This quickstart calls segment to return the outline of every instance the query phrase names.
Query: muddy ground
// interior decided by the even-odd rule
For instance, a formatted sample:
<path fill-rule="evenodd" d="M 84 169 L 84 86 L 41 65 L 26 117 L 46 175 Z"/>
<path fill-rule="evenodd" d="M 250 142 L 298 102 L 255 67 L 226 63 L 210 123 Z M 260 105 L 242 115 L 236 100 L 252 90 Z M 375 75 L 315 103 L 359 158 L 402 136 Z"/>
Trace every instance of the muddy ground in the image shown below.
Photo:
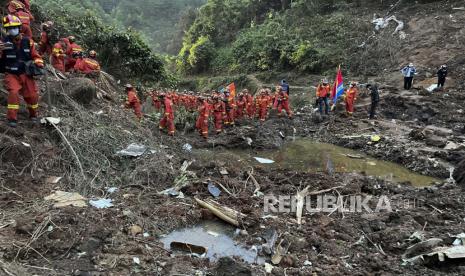
<path fill-rule="evenodd" d="M 464 260 L 439 262 L 432 258 L 426 262 L 407 263 L 403 259 L 430 252 L 432 248 L 424 247 L 404 255 L 409 247 L 420 242 L 410 236 L 421 230 L 420 240 L 439 238 L 435 246 L 451 246 L 455 235 L 465 232 L 464 200 L 465 174 L 465 117 L 463 39 L 463 11 L 454 9 L 456 0 L 446 4 L 436 2 L 412 15 L 410 7 L 395 13 L 406 22 L 407 41 L 403 44 L 390 43 L 390 65 L 380 72 L 381 60 L 378 55 L 387 43 L 379 42 L 380 48 L 366 53 L 377 69 L 367 68 L 367 74 L 376 71 L 375 76 L 363 76 L 359 81 L 376 80 L 380 85 L 382 98 L 377 121 L 367 120 L 368 95 L 360 95 L 354 118 L 345 118 L 340 105 L 338 113 L 323 118 L 313 112 L 311 93 L 304 88 L 298 91 L 307 102 L 299 105 L 294 119 L 277 118 L 274 113 L 264 125 L 242 120 L 237 127 L 205 141 L 183 124 L 177 125 L 178 135 L 173 139 L 159 132 L 156 117 L 150 116 L 141 124 L 135 122 L 133 115 L 120 107 L 123 96 L 107 85 L 98 90 L 99 98 L 90 103 L 79 95 L 90 93 L 92 84 L 82 79 L 59 82 L 50 77 L 51 101 L 42 83 L 41 114 L 62 118 L 57 130 L 51 124 L 35 126 L 27 121 L 27 111 L 21 110 L 19 127 L 13 130 L 0 121 L 0 275 L 265 275 L 265 265 L 248 264 L 237 258 L 225 258 L 215 262 L 188 255 L 176 255 L 164 248 L 160 238 L 174 230 L 217 218 L 197 204 L 193 198 L 213 199 L 207 189 L 207 182 L 220 183 L 232 193 L 223 192 L 216 202 L 245 214 L 240 226 L 248 234 L 235 237 L 238 243 L 258 249 L 260 255 L 270 262 L 266 250 L 259 250 L 269 232 L 272 228 L 291 245 L 281 263 L 273 266 L 272 275 L 446 275 L 465 275 Z M 395 162 L 415 172 L 441 179 L 441 183 L 425 188 L 416 188 L 408 183 L 395 183 L 358 173 L 306 173 L 289 170 L 271 169 L 259 164 L 249 167 L 236 166 L 236 162 L 215 159 L 213 155 L 206 160 L 182 149 L 187 142 L 195 149 L 251 149 L 256 152 L 275 150 L 292 140 L 295 135 L 356 150 L 379 159 Z M 324 194 L 339 196 L 373 196 L 373 203 L 385 196 L 390 199 L 392 212 L 362 212 L 304 213 L 302 225 L 298 225 L 294 212 L 266 215 L 264 211 L 264 195 L 293 195 L 308 186 L 310 193 L 340 186 Z M 113 199 L 114 207 L 99 209 L 90 206 L 58 208 L 43 198 L 56 191 L 77 192 L 89 199 L 104 197 Z M 413 91 L 402 91 L 397 67 L 410 61 L 415 62 L 420 70 Z M 446 90 L 432 93 L 423 90 L 434 81 L 433 74 L 436 67 L 447 62 L 451 71 Z M 144 144 L 149 150 L 143 156 L 135 158 L 122 157 L 114 154 L 132 143 Z M 182 190 L 184 199 L 158 193 L 173 186 L 175 182 L 187 184 Z M 252 169 L 263 195 L 253 196 L 255 187 L 246 173 Z M 0 114 L 5 115 L 6 94 L 0 90 Z M 179 170 L 185 162 L 192 162 L 184 173 Z M 450 178 L 451 168 L 455 168 L 456 185 Z M 382 139 L 375 143 L 370 140 L 375 133 Z M 63 177 L 56 183 L 51 183 L 49 177 Z M 106 191 L 110 186 L 119 188 L 112 194 Z M 290 84 L 306 88 L 309 83 L 294 83 Z M 366 12 L 367 20 L 374 14 L 372 10 Z M 392 40 L 389 29 L 387 39 Z M 219 173 L 225 169 L 229 175 Z"/>
<path fill-rule="evenodd" d="M 216 219 L 212 214 L 196 204 L 194 198 L 211 199 L 205 183 L 211 181 L 224 185 L 232 194 L 222 193 L 217 202 L 246 214 L 239 227 L 248 233 L 235 238 L 238 242 L 250 247 L 262 245 L 269 229 L 275 229 L 281 238 L 290 243 L 289 250 L 279 265 L 273 266 L 272 275 L 330 275 L 353 274 L 361 275 L 402 274 L 413 275 L 464 274 L 465 267 L 459 262 L 403 264 L 403 255 L 408 247 L 418 242 L 409 238 L 415 231 L 423 231 L 424 239 L 441 238 L 439 245 L 450 246 L 454 236 L 463 232 L 465 202 L 462 189 L 450 180 L 449 168 L 454 168 L 464 157 L 464 146 L 445 150 L 449 142 L 463 143 L 465 134 L 463 113 L 447 108 L 450 98 L 455 98 L 457 107 L 465 106 L 459 90 L 427 94 L 418 89 L 408 92 L 385 86 L 378 121 L 367 121 L 365 109 L 368 98 L 361 95 L 355 118 L 347 119 L 342 112 L 321 119 L 309 106 L 297 111 L 293 121 L 273 115 L 265 124 L 243 121 L 235 128 L 205 141 L 189 129 L 173 138 L 158 132 L 155 120 L 149 118 L 141 124 L 134 123 L 132 113 L 119 108 L 117 103 L 103 99 L 84 106 L 66 96 L 58 95 L 55 110 L 49 111 L 46 101 L 42 103 L 43 113 L 58 114 L 63 120 L 58 126 L 68 140 L 69 146 L 52 126 L 32 126 L 22 112 L 20 128 L 13 130 L 0 124 L 0 177 L 0 275 L 265 275 L 265 266 L 244 263 L 238 258 L 214 262 L 187 255 L 173 257 L 160 241 L 160 237 L 178 228 L 191 226 L 202 221 Z M 273 150 L 284 145 L 295 132 L 296 136 L 309 138 L 358 150 L 378 158 L 396 162 L 416 172 L 444 179 L 440 184 L 425 188 L 414 188 L 407 183 L 399 184 L 361 174 L 347 173 L 302 173 L 293 171 L 271 170 L 262 165 L 253 166 L 253 173 L 264 195 L 293 195 L 307 186 L 316 191 L 342 186 L 325 194 L 347 196 L 373 196 L 375 202 L 383 195 L 390 199 L 392 212 L 370 213 L 352 213 L 344 212 L 304 214 L 302 225 L 298 225 L 294 213 L 283 213 L 265 217 L 263 196 L 253 197 L 255 187 L 245 173 L 252 168 L 235 166 L 232 162 L 200 159 L 181 148 L 187 142 L 196 148 Z M 87 198 L 109 197 L 114 200 L 114 207 L 105 209 L 69 207 L 57 208 L 43 198 L 57 190 L 80 193 Z M 180 168 L 185 161 L 190 161 L 182 199 L 159 194 L 180 179 Z M 137 158 L 118 157 L 114 153 L 132 142 L 143 144 L 155 151 Z M 83 169 L 83 175 L 68 146 L 74 147 Z M 54 185 L 47 180 L 51 176 L 63 176 L 62 180 Z M 382 139 L 376 143 L 369 141 L 372 134 L 379 134 Z M 141 226 L 142 232 L 130 233 L 133 225 Z M 118 187 L 114 194 L 106 193 L 106 187 Z M 221 175 L 221 169 L 226 169 L 229 175 Z M 427 248 L 415 254 L 426 253 L 431 249 Z M 140 264 L 134 263 L 134 257 L 139 258 Z M 267 259 L 271 256 L 258 250 Z"/>

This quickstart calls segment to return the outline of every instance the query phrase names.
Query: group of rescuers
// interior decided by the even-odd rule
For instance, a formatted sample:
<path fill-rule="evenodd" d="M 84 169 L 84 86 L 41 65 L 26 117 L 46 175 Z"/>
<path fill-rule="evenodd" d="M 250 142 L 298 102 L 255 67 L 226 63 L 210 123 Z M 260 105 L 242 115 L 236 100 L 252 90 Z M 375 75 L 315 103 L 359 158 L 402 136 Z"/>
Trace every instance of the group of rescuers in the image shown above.
<path fill-rule="evenodd" d="M 73 72 L 78 73 L 91 77 L 98 75 L 100 71 L 100 64 L 96 59 L 97 53 L 92 49 L 85 58 L 83 48 L 77 44 L 74 36 L 59 38 L 53 35 L 54 28 L 53 22 L 49 21 L 41 24 L 41 34 L 38 49 L 33 40 L 33 33 L 30 26 L 34 19 L 31 13 L 29 0 L 9 0 L 5 9 L 10 13 L 2 18 L 3 25 L 2 38 L 0 44 L 0 72 L 4 74 L 4 85 L 8 93 L 7 121 L 9 126 L 17 127 L 17 115 L 20 104 L 20 94 L 24 99 L 28 108 L 30 118 L 35 124 L 38 120 L 38 89 L 34 76 L 39 75 L 43 72 L 44 64 L 43 56 L 48 56 L 51 66 L 61 73 Z M 190 112 L 198 111 L 196 127 L 203 137 L 208 138 L 209 119 L 212 114 L 216 133 L 221 133 L 224 127 L 230 127 L 235 125 L 235 121 L 245 118 L 252 119 L 256 117 L 263 123 L 268 117 L 270 109 L 276 109 L 280 117 L 285 110 L 288 118 L 292 118 L 293 114 L 290 107 L 290 87 L 286 81 L 282 80 L 273 93 L 269 88 L 260 88 L 255 97 L 246 89 L 235 95 L 227 88 L 220 92 L 214 91 L 206 96 L 198 96 L 192 92 L 182 93 L 172 92 L 166 93 L 153 91 L 151 95 L 154 107 L 164 112 L 159 125 L 161 130 L 167 129 L 169 135 L 175 135 L 174 116 L 175 107 L 181 106 Z M 316 86 L 316 96 L 320 114 L 328 115 L 331 109 L 330 104 L 332 87 L 325 78 Z M 143 117 L 141 103 L 133 86 L 126 84 L 127 98 L 126 107 L 133 109 L 135 114 L 140 121 Z M 356 82 L 351 82 L 349 88 L 343 93 L 347 115 L 352 116 L 358 91 L 358 86 Z M 374 119 L 379 101 L 378 86 L 369 84 L 365 86 L 370 92 L 371 98 L 370 119 Z M 404 77 L 404 89 L 410 89 L 416 70 L 412 63 L 400 70 Z M 438 72 L 438 87 L 444 86 L 447 74 L 447 66 L 443 65 Z"/>
<path fill-rule="evenodd" d="M 283 110 L 290 120 L 293 116 L 290 105 L 290 87 L 286 80 L 282 80 L 276 87 L 273 93 L 270 88 L 260 88 L 254 97 L 246 88 L 235 96 L 231 92 L 229 88 L 225 88 L 220 91 L 215 90 L 199 96 L 192 92 L 185 91 L 181 93 L 175 91 L 167 92 L 152 91 L 149 94 L 152 99 L 152 105 L 158 110 L 162 110 L 162 117 L 159 124 L 160 131 L 166 130 L 169 135 L 175 135 L 174 114 L 175 109 L 181 107 L 190 112 L 197 112 L 197 118 L 195 126 L 201 136 L 208 139 L 209 129 L 209 120 L 212 116 L 216 134 L 221 134 L 226 126 L 226 128 L 235 126 L 237 120 L 245 119 L 250 120 L 256 118 L 262 123 L 266 121 L 269 116 L 271 110 L 276 110 L 279 117 L 283 117 Z M 323 108 L 326 104 L 324 114 L 329 115 L 330 109 L 331 86 L 326 79 L 320 82 L 316 89 L 316 95 L 320 113 L 323 114 Z M 127 98 L 126 107 L 133 109 L 135 114 L 140 121 L 143 117 L 141 109 L 141 103 L 138 97 L 135 88 L 130 84 L 126 84 Z M 345 92 L 344 96 L 347 115 L 351 117 L 354 111 L 354 106 L 358 91 L 357 82 L 352 82 L 349 88 Z M 374 119 L 376 107 L 379 100 L 378 90 L 376 85 L 367 85 L 366 87 L 371 91 L 372 99 L 372 107 L 370 111 L 370 118 Z"/>
<path fill-rule="evenodd" d="M 44 62 L 43 57 L 47 56 L 51 65 L 58 71 L 62 73 L 70 72 L 93 77 L 100 73 L 100 65 L 96 59 L 97 53 L 93 50 L 89 51 L 86 58 L 83 53 L 83 48 L 77 44 L 74 35 L 64 38 L 54 37 L 55 29 L 51 20 L 41 24 L 40 42 L 37 47 L 34 41 L 31 25 L 35 20 L 31 13 L 29 0 L 9 0 L 6 5 L 7 15 L 2 18 L 3 29 L 1 34 L 0 51 L 0 73 L 4 73 L 4 87 L 8 91 L 7 108 L 7 114 L 8 126 L 17 127 L 17 115 L 20 105 L 20 95 L 24 98 L 28 108 L 30 118 L 34 123 L 38 122 L 38 87 L 33 77 L 44 74 Z"/>

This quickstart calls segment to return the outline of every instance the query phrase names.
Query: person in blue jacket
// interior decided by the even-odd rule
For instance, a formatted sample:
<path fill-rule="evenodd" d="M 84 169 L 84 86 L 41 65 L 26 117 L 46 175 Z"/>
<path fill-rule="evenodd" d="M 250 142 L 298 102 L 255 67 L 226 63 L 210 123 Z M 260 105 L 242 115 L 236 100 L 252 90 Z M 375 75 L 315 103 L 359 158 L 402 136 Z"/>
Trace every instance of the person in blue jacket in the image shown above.
<path fill-rule="evenodd" d="M 281 79 L 280 85 L 282 89 L 282 91 L 286 93 L 288 96 L 290 93 L 289 85 L 285 79 L 283 79 L 282 81 Z"/>
<path fill-rule="evenodd" d="M 417 71 L 413 63 L 410 63 L 408 66 L 404 67 L 401 71 L 404 77 L 404 89 L 406 90 L 410 90 L 412 87 L 413 79 L 416 74 Z"/>

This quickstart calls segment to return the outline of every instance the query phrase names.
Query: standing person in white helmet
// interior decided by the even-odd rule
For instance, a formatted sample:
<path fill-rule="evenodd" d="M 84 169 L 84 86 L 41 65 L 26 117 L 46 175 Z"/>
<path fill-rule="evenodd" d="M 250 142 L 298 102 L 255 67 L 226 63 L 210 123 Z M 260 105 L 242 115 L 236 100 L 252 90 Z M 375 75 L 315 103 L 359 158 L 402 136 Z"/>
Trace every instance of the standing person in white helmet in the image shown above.
<path fill-rule="evenodd" d="M 416 70 L 413 63 L 410 63 L 410 64 L 403 68 L 401 71 L 404 77 L 404 89 L 406 90 L 410 90 L 412 87 L 413 79 L 417 71 Z"/>

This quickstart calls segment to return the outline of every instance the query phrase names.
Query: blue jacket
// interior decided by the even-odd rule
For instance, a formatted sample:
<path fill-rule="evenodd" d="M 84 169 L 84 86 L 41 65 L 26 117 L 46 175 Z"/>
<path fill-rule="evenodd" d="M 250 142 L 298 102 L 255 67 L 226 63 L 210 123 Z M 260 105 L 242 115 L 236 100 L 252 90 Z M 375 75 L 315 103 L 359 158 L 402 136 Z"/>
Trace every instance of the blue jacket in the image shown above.
<path fill-rule="evenodd" d="M 404 77 L 414 77 L 414 76 L 416 72 L 416 68 L 415 67 L 411 67 L 408 66 L 404 67 L 401 71 Z"/>
<path fill-rule="evenodd" d="M 289 96 L 289 84 L 285 83 L 281 83 L 282 90 L 288 94 Z"/>

